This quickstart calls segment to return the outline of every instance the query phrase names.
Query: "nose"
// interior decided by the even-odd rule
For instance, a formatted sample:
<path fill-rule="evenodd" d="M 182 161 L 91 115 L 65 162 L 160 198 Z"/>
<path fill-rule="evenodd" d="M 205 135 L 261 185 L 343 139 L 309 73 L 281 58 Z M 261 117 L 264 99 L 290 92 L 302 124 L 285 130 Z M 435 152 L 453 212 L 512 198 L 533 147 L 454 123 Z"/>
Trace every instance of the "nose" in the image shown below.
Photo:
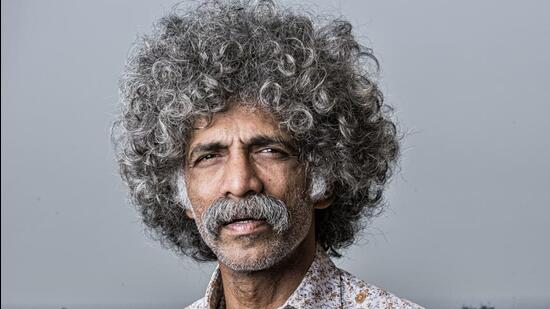
<path fill-rule="evenodd" d="M 242 198 L 250 194 L 261 193 L 263 190 L 263 184 L 261 180 L 257 175 L 256 170 L 248 156 L 242 152 L 238 154 L 233 154 L 226 163 L 221 189 L 223 196 L 231 198 Z"/>

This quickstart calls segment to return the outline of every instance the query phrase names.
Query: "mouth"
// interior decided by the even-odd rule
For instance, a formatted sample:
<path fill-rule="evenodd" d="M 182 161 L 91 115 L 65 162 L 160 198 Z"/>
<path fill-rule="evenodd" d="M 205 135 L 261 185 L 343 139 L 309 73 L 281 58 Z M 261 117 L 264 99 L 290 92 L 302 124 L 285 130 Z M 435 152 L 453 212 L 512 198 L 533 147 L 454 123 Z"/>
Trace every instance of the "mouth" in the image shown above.
<path fill-rule="evenodd" d="M 232 234 L 239 235 L 248 234 L 252 233 L 257 232 L 269 226 L 264 219 L 245 218 L 241 218 L 230 221 L 222 226 Z"/>
<path fill-rule="evenodd" d="M 237 223 L 240 223 L 252 221 L 264 221 L 265 223 L 265 219 L 261 219 L 249 217 L 243 217 L 241 218 L 237 218 L 233 219 L 230 221 L 223 224 L 225 226 Z"/>

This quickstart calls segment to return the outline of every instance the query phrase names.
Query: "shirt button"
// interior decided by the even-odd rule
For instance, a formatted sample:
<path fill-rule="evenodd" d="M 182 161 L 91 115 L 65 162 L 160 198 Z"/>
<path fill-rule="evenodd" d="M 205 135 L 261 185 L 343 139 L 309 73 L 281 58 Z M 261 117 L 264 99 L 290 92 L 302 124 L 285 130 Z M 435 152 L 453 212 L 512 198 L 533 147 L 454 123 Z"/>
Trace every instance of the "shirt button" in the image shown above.
<path fill-rule="evenodd" d="M 366 296 L 367 295 L 363 292 L 361 292 L 356 295 L 355 300 L 357 303 L 361 303 L 365 300 Z"/>

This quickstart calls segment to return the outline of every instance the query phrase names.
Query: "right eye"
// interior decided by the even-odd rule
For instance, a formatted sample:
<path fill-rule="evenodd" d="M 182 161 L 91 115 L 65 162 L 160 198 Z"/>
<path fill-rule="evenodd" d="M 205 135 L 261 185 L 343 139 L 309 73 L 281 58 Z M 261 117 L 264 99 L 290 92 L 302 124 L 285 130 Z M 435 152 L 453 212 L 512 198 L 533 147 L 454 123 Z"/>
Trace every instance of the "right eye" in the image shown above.
<path fill-rule="evenodd" d="M 204 155 L 198 158 L 198 160 L 207 160 L 211 159 L 215 157 L 215 154 L 208 154 Z"/>
<path fill-rule="evenodd" d="M 217 153 L 206 153 L 208 154 L 201 155 L 196 159 L 192 162 L 192 167 L 207 167 L 217 162 L 217 159 L 221 156 Z"/>
<path fill-rule="evenodd" d="M 211 160 L 217 157 L 217 155 L 212 153 L 210 153 L 201 156 L 195 160 L 195 164 L 199 164 L 198 163 Z"/>

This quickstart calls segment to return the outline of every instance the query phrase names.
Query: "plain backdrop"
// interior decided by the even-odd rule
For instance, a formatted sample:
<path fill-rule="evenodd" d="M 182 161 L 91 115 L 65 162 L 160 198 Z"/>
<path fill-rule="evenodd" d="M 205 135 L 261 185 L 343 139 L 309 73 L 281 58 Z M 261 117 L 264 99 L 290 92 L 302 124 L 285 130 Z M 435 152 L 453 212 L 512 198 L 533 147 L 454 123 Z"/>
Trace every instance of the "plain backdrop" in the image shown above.
<path fill-rule="evenodd" d="M 373 48 L 381 63 L 380 81 L 388 103 L 395 107 L 402 132 L 406 132 L 400 169 L 386 193 L 387 212 L 376 220 L 336 264 L 369 282 L 430 308 L 456 308 L 489 305 L 499 308 L 550 308 L 550 241 L 550 103 L 550 4 L 546 1 L 410 1 L 359 0 L 287 1 L 288 6 L 351 19 L 356 36 L 365 44 Z M 214 265 L 202 265 L 177 257 L 147 237 L 117 173 L 108 131 L 118 104 L 117 82 L 130 48 L 138 35 L 149 32 L 154 21 L 170 11 L 175 1 L 134 1 L 2 0 L 1 15 L 1 195 L 1 308 L 180 308 L 202 296 Z"/>

